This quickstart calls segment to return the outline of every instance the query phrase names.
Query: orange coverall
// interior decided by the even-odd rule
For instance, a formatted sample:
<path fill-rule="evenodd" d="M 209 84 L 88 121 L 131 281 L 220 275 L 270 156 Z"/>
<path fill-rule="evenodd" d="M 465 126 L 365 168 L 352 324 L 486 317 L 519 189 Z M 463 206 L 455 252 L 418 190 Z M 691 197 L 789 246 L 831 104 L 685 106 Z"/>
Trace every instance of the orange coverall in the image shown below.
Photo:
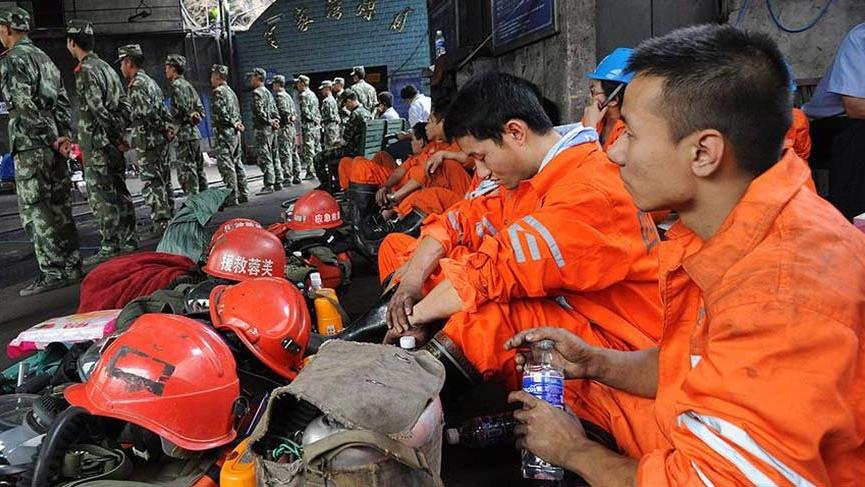
<path fill-rule="evenodd" d="M 574 406 L 575 413 L 608 420 L 599 424 L 610 431 L 627 455 L 640 459 L 637 484 L 648 486 L 697 485 L 861 485 L 865 474 L 865 356 L 862 339 L 865 298 L 865 237 L 808 187 L 809 167 L 790 150 L 781 161 L 754 181 L 716 235 L 705 243 L 680 223 L 667 232 L 668 241 L 661 244 L 660 288 L 665 311 L 659 356 L 659 380 L 656 400 L 640 399 L 587 380 Z"/>
<path fill-rule="evenodd" d="M 406 196 L 397 206 L 397 213 L 402 216 L 411 212 L 414 207 L 427 215 L 442 212 L 449 207 L 464 199 L 465 195 L 470 189 L 471 180 L 461 164 L 454 160 L 446 159 L 432 176 L 427 174 L 423 164 L 414 165 L 407 174 L 409 178 L 421 184 L 422 188 Z"/>
<path fill-rule="evenodd" d="M 625 124 L 621 119 L 617 119 L 610 133 L 602 145 L 604 152 L 608 152 L 609 149 L 624 132 L 625 132 L 626 128 Z M 606 119 L 602 119 L 596 129 L 599 135 L 602 135 L 606 124 Z"/>
<path fill-rule="evenodd" d="M 804 111 L 799 108 L 794 107 L 792 113 L 793 117 L 791 126 L 785 136 L 785 147 L 792 148 L 799 157 L 806 161 L 809 159 L 812 145 L 810 135 L 810 126 L 808 118 Z"/>
<path fill-rule="evenodd" d="M 380 151 L 374 155 L 372 161 L 359 156 L 352 158 L 346 157 L 341 159 L 338 168 L 339 181 L 342 189 L 347 189 L 350 182 L 361 184 L 373 184 L 380 186 L 384 184 L 397 167 L 396 162 L 390 154 L 384 151 Z"/>
<path fill-rule="evenodd" d="M 514 389 L 518 384 L 513 361 L 514 353 L 503 351 L 503 343 L 519 330 L 544 324 L 570 329 L 593 344 L 626 350 L 654 346 L 659 335 L 661 319 L 657 275 L 657 233 L 651 218 L 637 210 L 622 183 L 618 171 L 596 143 L 585 143 L 563 150 L 534 177 L 522 182 L 515 190 L 503 192 L 502 229 L 491 235 L 485 232 L 476 251 L 457 259 L 442 258 L 439 263 L 444 276 L 453 284 L 463 304 L 463 311 L 453 315 L 437 338 L 450 349 L 461 352 L 486 379 L 501 379 Z M 479 229 L 476 224 L 481 218 L 449 212 L 443 217 L 448 219 L 449 232 L 464 236 Z"/>

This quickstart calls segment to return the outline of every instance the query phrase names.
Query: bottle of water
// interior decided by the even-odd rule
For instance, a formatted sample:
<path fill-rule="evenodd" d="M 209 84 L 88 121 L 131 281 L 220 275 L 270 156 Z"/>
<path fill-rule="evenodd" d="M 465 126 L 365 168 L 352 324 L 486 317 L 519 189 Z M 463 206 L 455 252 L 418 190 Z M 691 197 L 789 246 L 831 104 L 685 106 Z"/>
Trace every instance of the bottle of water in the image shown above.
<path fill-rule="evenodd" d="M 446 430 L 446 441 L 452 445 L 460 444 L 472 448 L 484 448 L 513 443 L 515 426 L 519 423 L 513 417 L 511 412 L 494 415 L 477 417 L 467 420 L 458 428 L 450 428 Z"/>
<path fill-rule="evenodd" d="M 552 363 L 552 352 L 554 348 L 554 342 L 550 340 L 543 340 L 532 345 L 532 359 L 525 369 L 523 377 L 523 390 L 534 396 L 547 402 L 558 408 L 563 410 L 564 380 L 563 371 L 555 367 Z M 542 480 L 561 480 L 565 474 L 562 468 L 550 464 L 527 450 L 522 451 L 522 473 L 524 478 Z"/>
<path fill-rule="evenodd" d="M 435 40 L 435 57 L 438 58 L 445 54 L 446 54 L 446 47 L 445 38 L 441 30 L 437 30 Z"/>

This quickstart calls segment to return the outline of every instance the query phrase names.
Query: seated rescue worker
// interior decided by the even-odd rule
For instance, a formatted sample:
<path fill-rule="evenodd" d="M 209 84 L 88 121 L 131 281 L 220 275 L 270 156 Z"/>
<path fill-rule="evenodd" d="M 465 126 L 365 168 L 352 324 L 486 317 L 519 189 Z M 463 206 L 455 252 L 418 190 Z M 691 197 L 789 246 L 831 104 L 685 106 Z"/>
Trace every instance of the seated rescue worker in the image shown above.
<path fill-rule="evenodd" d="M 398 166 L 391 156 L 386 152 L 381 151 L 375 154 L 371 161 L 362 157 L 344 158 L 340 161 L 338 170 L 341 189 L 348 189 L 351 183 L 360 184 L 370 184 L 381 187 L 385 186 L 392 177 L 398 182 L 405 178 L 405 169 L 400 168 L 413 164 L 410 157 L 402 166 Z M 412 130 L 411 147 L 413 157 L 420 156 L 427 144 L 427 139 L 425 130 L 426 122 L 422 122 L 415 125 Z M 398 176 L 392 176 L 398 171 Z"/>
<path fill-rule="evenodd" d="M 808 165 L 791 150 L 783 150 L 784 136 L 791 122 L 789 80 L 778 46 L 766 35 L 743 32 L 729 26 L 707 25 L 679 30 L 639 45 L 629 63 L 635 74 L 625 96 L 623 114 L 628 130 L 609 156 L 621 166 L 621 177 L 640 210 L 674 209 L 682 217 L 660 245 L 660 284 L 664 312 L 663 335 L 657 347 L 623 353 L 590 344 L 564 329 L 524 330 L 507 342 L 509 350 L 543 339 L 553 339 L 558 360 L 569 379 L 587 378 L 586 393 L 571 405 L 577 414 L 598 408 L 607 421 L 601 424 L 613 434 L 624 456 L 586 439 L 581 424 L 567 414 L 521 392 L 513 392 L 509 400 L 522 403 L 518 444 L 549 462 L 576 472 L 593 486 L 742 485 L 860 485 L 865 477 L 865 356 L 862 339 L 865 302 L 865 237 L 826 201 L 807 188 Z"/>
<path fill-rule="evenodd" d="M 461 108 L 448 114 L 445 131 L 470 155 L 483 162 L 501 184 L 502 208 L 497 230 L 488 232 L 481 218 L 449 212 L 446 216 L 456 235 L 485 231 L 476 250 L 458 258 L 443 258 L 437 261 L 444 279 L 422 299 L 424 275 L 402 273 L 398 289 L 388 308 L 389 341 L 410 333 L 451 368 L 450 375 L 470 379 L 498 379 L 515 389 L 518 383 L 512 353 L 504 353 L 503 343 L 517 331 L 550 322 L 581 335 L 594 344 L 629 350 L 653 346 L 659 335 L 660 312 L 657 283 L 657 234 L 650 218 L 637 210 L 618 176 L 618 171 L 598 145 L 596 130 L 578 125 L 564 136 L 557 134 L 543 109 L 531 83 L 508 74 L 488 73 L 475 78 L 460 90 L 454 105 Z M 443 248 L 433 255 L 445 256 L 447 248 L 433 237 L 423 243 Z M 435 323 L 447 319 L 444 329 L 429 341 Z"/>
<path fill-rule="evenodd" d="M 477 160 L 475 176 L 482 184 L 444 212 L 431 215 L 424 220 L 418 239 L 404 233 L 391 233 L 383 240 L 378 252 L 378 265 L 380 280 L 383 284 L 393 276 L 392 284 L 398 283 L 400 274 L 417 275 L 422 276 L 424 295 L 443 280 L 443 275 L 438 270 L 438 261 L 445 256 L 454 259 L 477 250 L 484 236 L 497 233 L 502 228 L 500 215 L 503 207 L 498 185 L 483 161 Z M 462 214 L 472 231 L 462 234 L 449 223 L 448 214 Z M 422 243 L 428 238 L 436 240 L 440 245 Z M 499 224 L 494 225 L 490 217 Z"/>
<path fill-rule="evenodd" d="M 350 113 L 342 138 L 340 145 L 333 149 L 324 150 L 316 155 L 313 161 L 317 176 L 322 185 L 321 189 L 332 193 L 337 190 L 336 174 L 338 170 L 339 161 L 345 157 L 354 157 L 362 155 L 364 146 L 364 136 L 367 121 L 371 120 L 372 116 L 369 112 L 358 100 L 357 94 L 352 89 L 346 89 L 341 94 L 340 102 Z"/>
<path fill-rule="evenodd" d="M 591 96 L 584 111 L 582 122 L 585 126 L 596 127 L 598 131 L 603 150 L 608 151 L 624 131 L 624 123 L 621 119 L 621 107 L 626 86 L 633 77 L 627 70 L 627 63 L 634 49 L 628 48 L 617 48 L 600 62 L 595 70 L 586 75 L 591 81 L 590 92 Z"/>

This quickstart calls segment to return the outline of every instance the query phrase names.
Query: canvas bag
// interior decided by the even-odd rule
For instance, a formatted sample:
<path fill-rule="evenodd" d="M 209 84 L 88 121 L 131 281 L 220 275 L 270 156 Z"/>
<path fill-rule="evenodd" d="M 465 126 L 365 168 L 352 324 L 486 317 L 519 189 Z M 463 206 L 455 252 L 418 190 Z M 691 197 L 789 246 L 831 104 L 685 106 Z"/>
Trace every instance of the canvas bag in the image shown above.
<path fill-rule="evenodd" d="M 256 460 L 258 486 L 292 486 L 366 487 L 375 486 L 440 486 L 442 425 L 438 424 L 429 441 L 418 448 L 411 448 L 397 440 L 408 437 L 427 405 L 436 398 L 444 382 L 444 366 L 427 352 L 409 352 L 392 346 L 331 340 L 323 345 L 313 361 L 303 369 L 294 382 L 288 386 L 274 390 L 263 418 L 251 436 L 251 444 Z M 277 420 L 293 414 L 292 403 L 298 404 L 302 402 L 314 406 L 329 417 L 351 429 L 328 436 L 305 447 L 302 459 L 288 464 L 279 464 L 262 455 L 262 448 L 269 435 L 290 435 L 291 431 L 275 431 Z M 347 449 L 359 447 L 380 452 L 376 460 L 364 465 L 336 468 L 332 461 Z"/>

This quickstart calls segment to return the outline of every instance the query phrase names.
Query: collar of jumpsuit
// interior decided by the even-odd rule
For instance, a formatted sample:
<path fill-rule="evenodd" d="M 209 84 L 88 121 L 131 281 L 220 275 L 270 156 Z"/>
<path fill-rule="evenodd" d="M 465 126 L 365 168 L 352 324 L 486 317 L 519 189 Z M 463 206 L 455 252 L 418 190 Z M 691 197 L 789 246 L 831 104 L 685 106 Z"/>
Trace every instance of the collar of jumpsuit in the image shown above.
<path fill-rule="evenodd" d="M 580 124 L 576 124 L 573 129 L 562 135 L 558 142 L 549 150 L 539 166 L 538 173 L 533 177 L 520 183 L 520 186 L 527 184 L 531 185 L 539 194 L 545 193 L 568 169 L 567 164 L 550 164 L 559 154 L 570 148 L 586 143 L 596 142 L 598 139 L 597 131 L 593 128 L 584 126 Z"/>

